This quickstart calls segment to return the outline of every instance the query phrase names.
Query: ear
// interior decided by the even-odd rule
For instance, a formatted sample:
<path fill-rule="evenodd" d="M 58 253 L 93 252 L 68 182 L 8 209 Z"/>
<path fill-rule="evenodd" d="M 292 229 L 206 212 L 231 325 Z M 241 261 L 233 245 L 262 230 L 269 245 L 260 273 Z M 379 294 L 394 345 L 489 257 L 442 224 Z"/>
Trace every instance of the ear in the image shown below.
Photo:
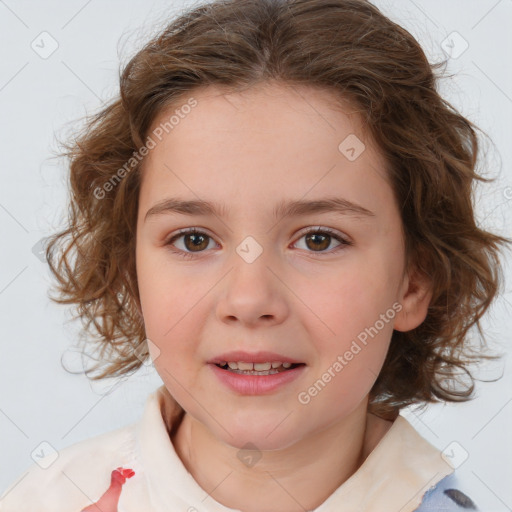
<path fill-rule="evenodd" d="M 426 318 L 432 295 L 432 285 L 430 280 L 425 274 L 421 273 L 414 269 L 405 276 L 400 292 L 399 298 L 399 302 L 402 306 L 402 308 L 395 317 L 394 328 L 396 330 L 406 332 L 418 327 Z"/>

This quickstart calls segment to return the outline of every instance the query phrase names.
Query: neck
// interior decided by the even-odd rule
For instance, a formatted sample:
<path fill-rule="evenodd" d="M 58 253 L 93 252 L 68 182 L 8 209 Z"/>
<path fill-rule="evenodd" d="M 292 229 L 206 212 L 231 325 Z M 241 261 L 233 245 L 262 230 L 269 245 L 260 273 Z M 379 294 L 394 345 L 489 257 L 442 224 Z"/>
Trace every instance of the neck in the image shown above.
<path fill-rule="evenodd" d="M 254 465 L 243 463 L 238 457 L 240 449 L 226 444 L 216 439 L 206 427 L 188 414 L 184 415 L 181 422 L 171 435 L 177 454 L 196 481 L 213 499 L 227 507 L 252 512 L 303 511 L 316 509 L 342 484 L 355 473 L 392 424 L 366 412 L 366 403 L 362 403 L 360 407 L 352 412 L 349 416 L 321 431 L 315 432 L 296 443 L 281 450 L 263 451 L 256 453 L 259 458 Z"/>

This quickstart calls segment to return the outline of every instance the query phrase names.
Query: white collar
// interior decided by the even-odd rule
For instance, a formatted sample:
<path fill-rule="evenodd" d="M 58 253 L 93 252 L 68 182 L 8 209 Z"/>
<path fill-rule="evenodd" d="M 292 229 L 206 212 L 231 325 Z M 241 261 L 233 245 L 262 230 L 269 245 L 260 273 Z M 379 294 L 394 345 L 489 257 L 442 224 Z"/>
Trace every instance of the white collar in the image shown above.
<path fill-rule="evenodd" d="M 440 451 L 421 436 L 404 417 L 399 415 L 357 471 L 330 495 L 314 512 L 386 512 L 391 510 L 397 512 L 413 512 L 420 504 L 424 493 L 449 474 L 453 473 L 453 469 L 441 456 Z M 141 421 L 137 425 L 137 440 L 143 465 L 147 478 L 152 504 L 162 511 L 167 511 L 171 505 L 201 512 L 241 512 L 225 506 L 216 501 L 203 490 L 188 471 L 177 454 L 168 433 L 167 426 L 176 427 L 185 413 L 163 385 L 148 397 Z"/>

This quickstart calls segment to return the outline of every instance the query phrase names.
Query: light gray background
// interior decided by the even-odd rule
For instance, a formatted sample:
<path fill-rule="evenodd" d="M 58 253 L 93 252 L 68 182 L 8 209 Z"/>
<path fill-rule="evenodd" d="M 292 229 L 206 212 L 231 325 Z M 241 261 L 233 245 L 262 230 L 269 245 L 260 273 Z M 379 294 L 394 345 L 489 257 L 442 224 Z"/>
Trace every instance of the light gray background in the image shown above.
<path fill-rule="evenodd" d="M 119 61 L 126 63 L 132 51 L 148 39 L 169 16 L 193 2 L 167 0 L 49 1 L 0 0 L 0 137 L 2 149 L 0 199 L 0 308 L 2 331 L 0 342 L 0 493 L 19 478 L 33 462 L 30 455 L 45 440 L 57 449 L 138 420 L 147 395 L 162 382 L 150 366 L 116 386 L 115 382 L 91 383 L 82 375 L 69 375 L 60 365 L 61 355 L 68 366 L 80 371 L 80 361 L 70 347 L 76 342 L 79 323 L 70 323 L 67 307 L 53 304 L 46 297 L 51 278 L 45 264 L 32 252 L 40 240 L 61 227 L 66 208 L 65 163 L 51 160 L 56 135 L 61 137 L 80 124 L 80 118 L 116 93 Z M 381 0 L 373 2 L 417 37 L 432 60 L 444 58 L 443 45 L 453 41 L 448 71 L 455 76 L 443 80 L 442 92 L 461 112 L 481 127 L 493 141 L 486 150 L 491 172 L 499 178 L 494 184 L 482 186 L 477 205 L 478 216 L 484 226 L 510 236 L 512 196 L 511 148 L 512 72 L 509 59 L 512 52 L 512 0 Z M 497 383 L 478 383 L 477 398 L 466 404 L 429 406 L 424 414 L 410 409 L 403 412 L 419 432 L 441 450 L 448 446 L 459 459 L 466 451 L 469 455 L 458 470 L 471 489 L 473 497 L 485 512 L 512 510 L 512 375 L 509 356 L 498 363 L 482 367 L 479 376 L 489 379 L 505 374 Z M 506 261 L 506 292 L 497 302 L 483 324 L 486 333 L 508 354 L 511 347 L 511 312 L 510 261 Z M 45 60 L 30 45 L 38 43 L 44 30 L 59 44 L 57 50 Z"/>

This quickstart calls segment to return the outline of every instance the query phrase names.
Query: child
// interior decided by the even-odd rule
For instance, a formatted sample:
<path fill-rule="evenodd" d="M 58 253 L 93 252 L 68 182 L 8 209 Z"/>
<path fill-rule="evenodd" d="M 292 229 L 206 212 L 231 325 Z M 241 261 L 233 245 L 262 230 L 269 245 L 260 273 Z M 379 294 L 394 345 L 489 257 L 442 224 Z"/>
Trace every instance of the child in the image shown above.
<path fill-rule="evenodd" d="M 432 68 L 414 37 L 364 0 L 217 0 L 184 14 L 134 56 L 121 75 L 120 96 L 92 119 L 78 141 L 69 145 L 71 198 L 69 229 L 52 237 L 46 255 L 59 284 L 59 303 L 76 303 L 91 333 L 100 334 L 99 378 L 128 375 L 150 357 L 164 384 L 149 396 L 141 421 L 64 448 L 55 461 L 44 460 L 3 493 L 0 511 L 93 511 L 396 512 L 479 509 L 443 454 L 421 437 L 399 412 L 410 404 L 470 399 L 474 385 L 459 389 L 450 384 L 470 362 L 492 356 L 472 353 L 467 345 L 467 330 L 476 325 L 496 296 L 499 284 L 498 246 L 512 241 L 476 227 L 471 197 L 476 175 L 477 140 L 473 126 L 438 95 Z M 64 243 L 57 262 L 53 261 L 58 243 Z"/>

